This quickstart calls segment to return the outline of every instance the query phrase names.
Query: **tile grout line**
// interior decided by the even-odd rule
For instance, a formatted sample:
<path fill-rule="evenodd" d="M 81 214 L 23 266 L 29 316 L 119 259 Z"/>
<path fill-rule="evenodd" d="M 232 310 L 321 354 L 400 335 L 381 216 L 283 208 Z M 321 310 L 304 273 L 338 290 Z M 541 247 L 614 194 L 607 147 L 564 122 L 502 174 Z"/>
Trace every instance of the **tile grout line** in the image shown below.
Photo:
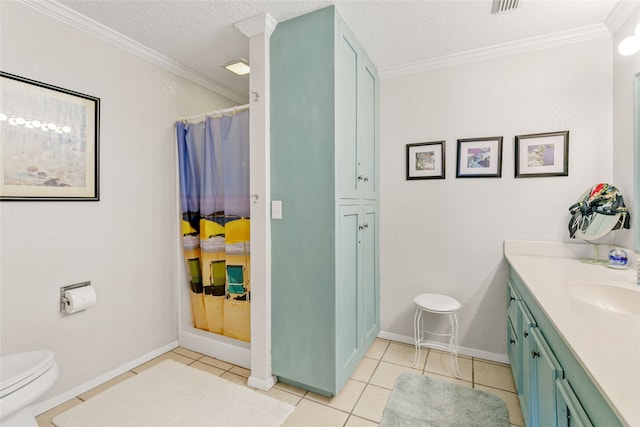
<path fill-rule="evenodd" d="M 351 408 L 349 412 L 327 405 L 321 402 L 316 402 L 310 399 L 307 399 L 311 401 L 339 411 L 347 414 L 343 427 L 347 424 L 352 416 L 360 418 L 369 421 L 373 423 L 378 424 L 378 422 L 365 417 L 353 414 L 353 412 L 357 406 L 361 399 L 365 391 L 369 385 L 376 386 L 370 383 L 373 375 L 380 365 L 384 356 L 389 348 L 390 342 L 387 342 L 384 350 L 380 356 L 380 358 L 368 358 L 376 361 L 376 365 L 369 376 L 366 382 L 360 381 L 351 377 L 346 381 L 352 380 L 364 384 L 363 390 L 359 393 L 358 397 Z"/>

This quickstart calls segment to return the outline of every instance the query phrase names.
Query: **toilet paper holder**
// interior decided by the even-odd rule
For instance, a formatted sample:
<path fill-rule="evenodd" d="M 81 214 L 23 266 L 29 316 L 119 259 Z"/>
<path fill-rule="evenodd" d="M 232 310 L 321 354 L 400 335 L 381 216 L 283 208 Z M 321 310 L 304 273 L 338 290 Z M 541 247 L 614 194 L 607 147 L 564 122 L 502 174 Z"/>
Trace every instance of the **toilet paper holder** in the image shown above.
<path fill-rule="evenodd" d="M 67 301 L 67 299 L 64 294 L 67 291 L 87 286 L 91 286 L 91 281 L 85 281 L 87 282 L 83 282 L 65 286 L 60 288 L 60 312 L 62 313 L 66 313 L 65 308 Z"/>

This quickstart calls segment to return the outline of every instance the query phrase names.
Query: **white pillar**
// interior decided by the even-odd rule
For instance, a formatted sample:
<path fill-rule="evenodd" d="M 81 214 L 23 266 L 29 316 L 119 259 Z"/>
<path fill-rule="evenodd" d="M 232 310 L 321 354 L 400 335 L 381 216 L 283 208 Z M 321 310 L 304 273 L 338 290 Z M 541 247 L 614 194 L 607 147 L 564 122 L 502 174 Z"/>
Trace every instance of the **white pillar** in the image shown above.
<path fill-rule="evenodd" d="M 278 23 L 269 14 L 265 13 L 237 23 L 236 27 L 250 39 L 250 142 L 251 248 L 251 373 L 248 382 L 249 386 L 263 390 L 269 390 L 278 380 L 272 375 L 271 354 L 271 264 L 270 167 L 270 37 Z"/>

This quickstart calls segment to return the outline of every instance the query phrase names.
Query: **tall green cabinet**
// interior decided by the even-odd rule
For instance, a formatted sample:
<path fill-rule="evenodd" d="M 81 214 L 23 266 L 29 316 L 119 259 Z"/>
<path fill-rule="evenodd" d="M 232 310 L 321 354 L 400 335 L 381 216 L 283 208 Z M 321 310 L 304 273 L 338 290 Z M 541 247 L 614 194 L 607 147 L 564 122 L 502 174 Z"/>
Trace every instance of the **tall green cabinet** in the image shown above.
<path fill-rule="evenodd" d="M 282 219 L 272 219 L 272 370 L 279 380 L 328 396 L 337 394 L 355 369 L 379 331 L 377 128 L 378 79 L 376 70 L 334 6 L 278 24 L 270 39 L 271 62 L 271 198 L 282 202 Z"/>

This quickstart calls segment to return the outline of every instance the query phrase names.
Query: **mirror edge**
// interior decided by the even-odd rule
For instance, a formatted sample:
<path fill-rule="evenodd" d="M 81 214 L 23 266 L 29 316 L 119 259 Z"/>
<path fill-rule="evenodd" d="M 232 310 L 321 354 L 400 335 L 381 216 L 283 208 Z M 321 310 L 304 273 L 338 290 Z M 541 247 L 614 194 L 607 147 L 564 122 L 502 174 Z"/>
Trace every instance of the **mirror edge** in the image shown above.
<path fill-rule="evenodd" d="M 631 225 L 634 230 L 634 249 L 636 253 L 640 253 L 640 169 L 640 72 L 634 75 L 634 199 L 632 217 L 632 221 Z"/>

